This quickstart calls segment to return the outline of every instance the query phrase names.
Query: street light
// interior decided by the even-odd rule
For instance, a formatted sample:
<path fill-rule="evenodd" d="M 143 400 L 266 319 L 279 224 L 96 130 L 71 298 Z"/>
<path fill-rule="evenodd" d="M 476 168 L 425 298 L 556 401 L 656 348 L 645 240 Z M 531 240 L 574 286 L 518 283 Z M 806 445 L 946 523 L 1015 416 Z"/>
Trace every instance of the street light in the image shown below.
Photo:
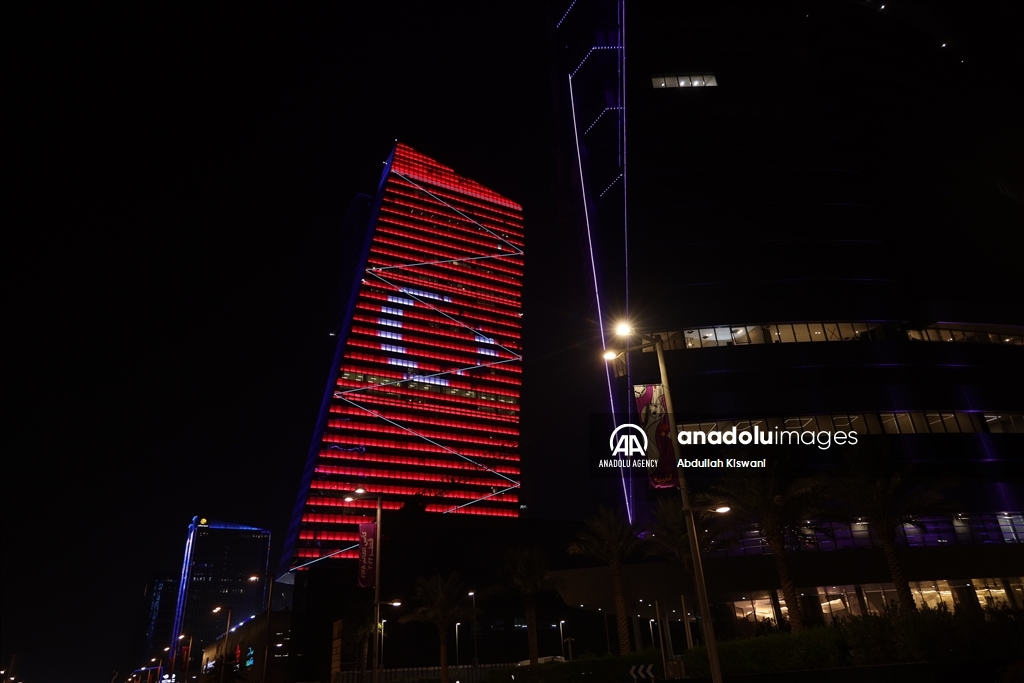
<path fill-rule="evenodd" d="M 376 498 L 376 517 L 374 546 L 375 558 L 374 567 L 375 571 L 374 584 L 374 634 L 372 683 L 378 683 L 380 672 L 380 641 L 382 640 L 380 623 L 380 569 L 381 551 L 380 547 L 382 514 L 382 497 L 378 494 Z M 368 492 L 361 486 L 354 489 L 353 493 L 344 496 L 345 502 L 353 502 L 356 495 L 362 495 Z M 388 603 L 398 607 L 401 602 L 395 601 Z"/>
<path fill-rule="evenodd" d="M 227 609 L 227 622 L 224 636 L 223 659 L 221 666 L 220 678 L 220 682 L 224 683 L 225 679 L 225 673 L 227 666 L 227 660 L 228 640 L 231 628 L 232 612 L 230 606 Z M 216 614 L 220 612 L 222 608 L 218 605 L 212 612 Z"/>
<path fill-rule="evenodd" d="M 713 683 L 722 683 L 722 676 L 709 605 L 705 580 L 692 506 L 686 484 L 684 468 L 677 467 L 680 493 L 685 516 L 700 610 L 702 614 L 706 645 Z M 674 458 L 678 464 L 682 459 L 677 428 L 664 355 L 663 343 L 660 337 L 650 336 L 635 332 L 627 323 L 623 322 L 616 326 L 616 334 L 628 338 L 634 335 L 638 337 L 644 342 L 638 349 L 652 348 L 656 349 L 661 382 L 663 387 Z M 619 355 L 614 353 L 610 359 L 607 351 L 604 356 L 608 360 L 612 360 Z M 725 505 L 718 508 L 725 511 Z"/>
<path fill-rule="evenodd" d="M 455 627 L 455 633 L 456 655 L 456 670 L 459 666 L 459 627 L 462 622 L 456 622 Z"/>
<path fill-rule="evenodd" d="M 383 670 L 383 665 L 384 649 L 385 641 L 384 639 L 385 635 L 385 631 L 386 619 L 382 619 L 381 624 L 381 648 L 380 655 L 381 667 Z"/>
<path fill-rule="evenodd" d="M 475 592 L 472 591 L 467 594 L 472 599 L 473 611 L 473 666 L 479 666 L 477 643 L 477 630 L 478 632 L 475 598 Z"/>
<path fill-rule="evenodd" d="M 566 622 L 563 620 L 559 622 L 560 644 L 562 657 L 564 661 L 565 656 L 564 639 L 563 626 Z"/>
<path fill-rule="evenodd" d="M 173 675 L 176 668 L 176 658 L 181 648 L 180 643 L 187 635 L 181 633 L 178 637 L 178 643 L 173 644 L 174 648 L 171 661 L 171 671 Z M 185 660 L 185 664 L 184 675 L 186 680 L 192 652 L 193 636 L 189 636 L 188 655 Z"/>

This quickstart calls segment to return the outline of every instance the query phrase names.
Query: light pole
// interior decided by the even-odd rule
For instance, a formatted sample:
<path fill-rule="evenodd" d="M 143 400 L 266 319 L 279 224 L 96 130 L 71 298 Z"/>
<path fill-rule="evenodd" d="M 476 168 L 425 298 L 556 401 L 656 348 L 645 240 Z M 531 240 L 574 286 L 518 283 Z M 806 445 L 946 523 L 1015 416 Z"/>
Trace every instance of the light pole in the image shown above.
<path fill-rule="evenodd" d="M 376 517 L 374 547 L 374 632 L 373 655 L 372 683 L 379 683 L 380 667 L 380 642 L 381 638 L 380 605 L 380 546 L 382 515 L 382 496 L 376 495 Z M 354 494 L 362 495 L 366 493 L 366 488 L 359 487 L 354 490 Z M 345 502 L 351 502 L 355 500 L 354 495 L 346 495 L 344 498 Z"/>
<path fill-rule="evenodd" d="M 683 467 L 677 467 L 681 500 L 683 506 L 699 604 L 702 616 L 709 663 L 713 683 L 722 683 L 722 675 L 714 633 L 694 517 Z M 645 342 L 639 349 L 652 347 L 656 350 L 661 381 L 665 399 L 665 406 L 669 422 L 670 434 L 674 457 L 677 463 L 682 460 L 677 428 L 664 356 L 663 343 L 660 337 L 647 336 L 636 332 L 626 323 L 617 325 L 616 334 L 628 338 L 634 334 Z M 620 355 L 608 350 L 605 354 L 605 360 L 613 360 Z"/>
<path fill-rule="evenodd" d="M 562 620 L 559 623 L 560 643 L 562 658 L 564 661 L 565 657 L 564 637 L 563 626 L 566 621 Z"/>
<path fill-rule="evenodd" d="M 459 627 L 462 622 L 456 622 L 455 627 L 455 633 L 456 655 L 456 670 L 459 666 Z"/>
<path fill-rule="evenodd" d="M 230 606 L 227 610 L 227 622 L 224 636 L 223 659 L 220 675 L 220 682 L 224 683 L 225 679 L 225 671 L 227 667 L 227 661 L 228 639 L 231 627 L 232 612 Z M 218 606 L 213 611 L 213 613 L 217 613 L 221 611 L 222 608 Z"/>
<path fill-rule="evenodd" d="M 381 619 L 381 639 L 380 662 L 381 668 L 384 669 L 383 664 L 384 651 L 385 639 L 385 631 L 386 619 Z"/>
<path fill-rule="evenodd" d="M 475 592 L 473 590 L 467 594 L 472 598 L 473 614 L 473 666 L 479 666 L 477 643 L 477 633 L 478 629 L 477 620 L 475 600 Z"/>

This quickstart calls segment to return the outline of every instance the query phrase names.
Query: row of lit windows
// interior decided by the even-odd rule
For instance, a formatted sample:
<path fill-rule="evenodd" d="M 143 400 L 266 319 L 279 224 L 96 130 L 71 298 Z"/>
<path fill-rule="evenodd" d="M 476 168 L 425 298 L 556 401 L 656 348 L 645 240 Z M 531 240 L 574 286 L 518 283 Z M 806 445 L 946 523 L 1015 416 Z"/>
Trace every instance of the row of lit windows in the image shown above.
<path fill-rule="evenodd" d="M 652 77 L 652 85 L 656 88 L 674 88 L 697 87 L 714 87 L 718 85 L 717 80 L 714 74 L 687 74 L 683 75 L 678 75 L 658 76 Z"/>
<path fill-rule="evenodd" d="M 350 495 L 355 487 L 363 488 L 368 494 L 387 493 L 398 493 L 398 495 L 422 495 L 438 489 L 398 487 L 386 485 L 382 486 L 375 482 L 361 482 L 357 484 L 350 482 L 321 482 L 320 484 L 330 484 L 333 488 L 328 490 L 325 486 L 316 487 L 320 492 L 331 497 L 328 498 L 319 497 L 307 501 L 307 512 L 314 512 L 316 505 L 331 507 L 344 507 L 349 509 L 363 506 L 364 503 L 371 502 L 375 508 L 375 501 L 359 500 L 345 501 L 341 500 Z M 457 496 L 454 491 L 444 490 L 442 494 L 474 502 L 486 498 L 488 502 L 517 503 L 518 499 L 515 494 L 503 495 L 494 495 L 486 494 L 482 496 L 480 492 L 460 491 Z M 386 504 L 382 501 L 383 509 L 401 509 L 403 502 L 391 500 Z M 502 485 L 492 488 L 492 492 L 515 488 L 519 484 L 511 482 L 503 482 Z"/>
<path fill-rule="evenodd" d="M 457 434 L 445 431 L 426 430 L 418 429 L 414 432 L 410 430 L 388 424 L 370 424 L 337 419 L 328 421 L 328 427 L 336 429 L 345 429 L 355 432 L 372 432 L 376 434 L 393 434 L 434 440 L 487 445 L 497 447 L 518 448 L 518 442 L 509 439 L 499 440 L 490 437 L 486 438 L 476 436 Z"/>
<path fill-rule="evenodd" d="M 507 319 L 515 320 L 522 317 L 522 313 L 517 310 L 500 309 L 488 304 L 479 298 L 454 300 L 446 296 L 444 300 L 428 302 L 416 301 L 412 304 L 467 320 L 477 320 L 498 322 L 506 325 L 519 326 Z M 383 288 L 385 283 L 372 282 L 368 283 L 364 279 L 361 294 L 365 292 L 374 292 L 388 296 L 389 291 Z M 475 312 L 482 311 L 487 313 L 506 317 L 505 321 L 488 318 Z M 397 278 L 395 272 L 388 272 L 387 280 L 389 285 L 392 279 L 408 282 L 408 277 Z M 413 288 L 402 286 L 399 291 L 409 291 Z M 437 295 L 419 298 L 437 299 Z M 378 278 L 374 273 L 368 272 L 369 277 Z M 420 284 L 413 279 L 410 285 Z M 519 307 L 507 304 L 514 309 Z M 497 303 L 506 303 L 503 299 Z"/>
<path fill-rule="evenodd" d="M 352 446 L 403 450 L 429 453 L 446 454 L 451 454 L 453 450 L 432 444 L 418 442 L 408 443 L 385 439 L 379 439 L 327 433 L 322 436 L 322 443 L 334 443 Z M 519 462 L 519 457 L 517 453 L 499 452 L 495 450 L 465 449 L 460 449 L 459 454 L 468 457 Z"/>
<path fill-rule="evenodd" d="M 803 342 L 882 341 L 888 339 L 881 322 L 802 322 L 752 325 L 733 325 L 691 329 L 677 332 L 661 333 L 665 349 L 700 348 L 741 345 Z M 952 341 L 970 343 L 1024 345 L 1024 335 L 1001 333 L 934 328 L 921 330 L 907 330 L 905 336 L 901 333 L 895 338 L 915 341 Z M 888 338 L 892 339 L 893 331 L 889 330 Z"/>
<path fill-rule="evenodd" d="M 389 378 L 345 372 L 340 378 L 356 383 L 365 383 L 375 385 L 385 385 L 389 387 L 400 387 L 469 398 L 512 404 L 518 404 L 518 392 L 496 388 L 486 392 L 454 387 L 439 386 L 430 382 L 420 381 L 396 382 Z M 346 386 L 354 386 L 352 383 Z"/>
<path fill-rule="evenodd" d="M 481 224 L 465 224 L 457 217 L 450 214 L 435 215 L 431 209 L 426 209 L 413 203 L 386 197 L 382 210 L 399 224 L 425 231 L 432 235 L 440 233 L 455 240 L 488 248 L 492 248 L 495 239 L 501 239 L 519 249 L 523 248 L 523 241 L 517 236 L 511 236 L 501 228 L 491 230 L 486 228 Z M 415 222 L 410 224 L 403 221 L 410 219 Z"/>
<path fill-rule="evenodd" d="M 390 380 L 386 378 L 369 375 L 364 380 L 359 373 L 342 373 L 341 379 L 353 382 L 364 382 L 368 384 L 401 387 L 434 393 L 439 393 L 452 396 L 461 396 L 465 398 L 479 398 L 483 400 L 493 400 L 502 403 L 518 403 L 519 392 L 496 388 L 491 391 L 482 391 L 457 387 L 439 385 L 435 378 L 424 378 L 420 381 L 411 380 L 407 382 Z M 353 386 L 351 383 L 345 386 Z"/>
<path fill-rule="evenodd" d="M 441 208 L 437 203 L 420 195 L 401 191 L 396 187 L 384 197 L 382 207 L 393 213 L 412 216 L 419 220 L 425 220 L 434 224 L 444 232 L 454 232 L 479 237 L 482 233 L 499 236 L 504 240 L 517 239 L 516 244 L 522 247 L 521 233 L 508 223 L 487 225 L 481 216 L 469 217 Z M 394 207 L 403 207 L 408 210 L 404 213 Z"/>
<path fill-rule="evenodd" d="M 399 179 L 392 179 L 387 190 L 385 197 L 389 199 L 399 196 L 409 197 L 418 202 L 423 210 L 429 214 L 443 216 L 450 215 L 454 218 L 459 215 L 482 225 L 486 223 L 495 224 L 500 224 L 507 218 L 516 218 L 511 214 L 505 214 L 501 212 L 496 216 L 478 210 L 478 205 L 472 202 L 466 202 L 445 192 L 441 192 L 431 189 L 429 193 L 404 183 Z M 502 227 L 503 231 L 513 227 L 521 232 L 522 228 L 514 222 L 509 222 Z M 412 190 L 411 195 L 406 187 Z"/>
<path fill-rule="evenodd" d="M 304 530 L 299 531 L 299 540 L 317 540 L 338 541 L 355 542 L 359 540 L 359 534 L 356 532 L 319 531 Z"/>
<path fill-rule="evenodd" d="M 489 323 L 519 329 L 521 325 L 521 314 L 516 314 L 477 307 L 470 310 L 462 310 L 435 304 L 436 309 L 440 312 L 447 315 L 456 315 L 461 319 L 478 323 Z M 384 302 L 389 302 L 395 296 L 377 287 L 363 287 L 360 293 L 360 300 L 357 304 L 357 308 L 374 311 L 382 310 L 379 306 L 369 305 L 362 299 L 367 299 Z M 436 322 L 450 323 L 451 319 L 433 314 L 429 309 L 425 309 L 421 312 L 410 310 L 396 309 L 387 313 L 406 316 Z M 489 317 L 476 311 L 485 310 L 494 313 L 498 313 L 506 317 L 500 319 Z"/>
<path fill-rule="evenodd" d="M 473 485 L 483 485 L 470 481 L 452 481 L 433 479 L 417 476 L 395 476 L 382 473 L 379 477 L 413 483 L 413 486 L 385 486 L 381 489 L 396 489 L 391 492 L 400 495 L 425 495 L 433 491 L 455 501 L 476 501 L 485 496 L 488 501 L 494 503 L 519 503 L 518 497 L 515 493 L 493 494 L 449 488 L 450 486 Z M 350 504 L 341 497 L 312 497 L 307 500 L 307 506 L 314 509 L 319 507 L 338 508 L 348 508 Z M 368 493 L 376 493 L 371 490 L 372 485 L 365 482 L 360 474 L 360 481 L 358 485 L 366 489 Z M 510 482 L 504 482 L 499 486 L 489 485 L 492 491 L 500 490 L 509 487 Z M 358 486 L 350 482 L 343 485 L 351 487 Z M 417 485 L 418 480 L 425 483 Z"/>
<path fill-rule="evenodd" d="M 463 340 L 473 340 L 481 343 L 498 344 L 512 348 L 518 348 L 518 342 L 486 335 L 467 326 L 455 325 L 448 321 L 444 324 L 436 322 L 431 322 L 424 325 L 417 324 L 411 315 L 407 321 L 405 311 L 391 307 L 381 307 L 381 313 L 397 316 L 393 318 L 385 317 L 378 315 L 369 315 L 355 314 L 353 318 L 354 322 L 362 322 L 394 328 Z M 519 340 L 519 334 L 509 332 L 506 336 Z"/>
<path fill-rule="evenodd" d="M 481 495 L 480 492 L 457 492 L 447 488 L 415 486 L 403 486 L 387 484 L 382 484 L 376 481 L 353 483 L 349 481 L 338 483 L 342 486 L 346 486 L 349 490 L 357 486 L 365 489 L 367 494 L 371 496 L 377 495 L 431 497 L 437 498 L 450 496 L 470 501 L 467 505 L 471 505 L 475 502 L 485 500 L 489 503 L 510 504 L 518 503 L 518 500 L 503 500 L 501 495 L 493 495 L 501 490 L 518 488 L 518 482 L 506 481 L 504 485 L 492 487 L 492 494 Z M 329 507 L 338 507 L 338 498 L 334 497 L 329 500 L 321 499 L 321 505 Z M 315 506 L 309 504 L 306 509 L 306 514 L 315 514 Z M 449 504 L 447 508 L 454 507 Z"/>
<path fill-rule="evenodd" d="M 692 329 L 667 334 L 665 349 L 700 348 L 755 344 L 844 341 L 879 340 L 885 339 L 880 323 L 870 322 L 813 322 L 809 323 L 795 323 L 724 326 Z"/>
<path fill-rule="evenodd" d="M 497 240 L 478 244 L 477 248 L 461 244 L 456 244 L 441 238 L 449 235 L 429 230 L 427 226 L 420 225 L 388 216 L 381 216 L 378 222 L 377 232 L 402 238 L 400 242 L 393 245 L 412 251 L 422 250 L 427 253 L 435 251 L 421 245 L 431 245 L 436 248 L 448 250 L 448 258 L 457 259 L 464 259 L 472 257 L 493 257 L 497 259 L 504 255 L 499 252 L 507 252 L 510 257 L 518 250 L 502 246 Z M 508 260 L 514 265 L 521 265 L 512 259 Z"/>
<path fill-rule="evenodd" d="M 406 471 L 396 471 L 384 469 L 371 469 L 361 466 L 320 465 L 317 469 L 319 473 L 339 476 L 376 479 L 384 479 L 399 480 L 409 482 L 431 482 L 456 486 L 496 487 L 499 489 L 507 487 L 511 482 L 505 479 L 489 477 L 483 477 L 433 471 L 420 472 Z M 306 503 L 310 505 L 341 505 L 337 498 L 325 498 L 319 503 L 311 497 Z M 459 497 L 469 498 L 478 496 L 478 492 L 460 491 Z"/>
<path fill-rule="evenodd" d="M 480 209 L 500 217 L 496 218 L 492 217 L 491 220 L 499 220 L 503 218 L 511 219 L 514 225 L 521 224 L 522 218 L 521 213 L 501 210 L 488 205 L 472 201 L 464 195 L 454 195 L 443 190 L 431 188 L 430 193 L 442 201 L 435 199 L 441 207 L 445 205 L 441 201 L 462 205 L 455 208 L 469 214 L 476 214 L 475 209 Z M 424 201 L 433 199 L 413 184 L 405 179 L 393 177 L 389 179 L 389 185 L 408 188 L 418 193 L 423 193 Z M 388 190 L 393 189 L 389 186 Z"/>
<path fill-rule="evenodd" d="M 726 420 L 683 424 L 680 429 L 691 432 L 726 431 L 736 427 L 738 432 L 748 431 L 757 426 L 761 433 L 778 430 L 822 432 L 845 431 L 854 431 L 860 434 L 915 434 L 938 433 L 1024 433 L 1024 415 L 1013 413 L 974 413 L 933 411 L 935 412 L 893 412 L 854 414 L 833 414 L 778 418 L 739 420 Z"/>
<path fill-rule="evenodd" d="M 350 393 L 335 392 L 335 399 L 344 397 L 362 404 L 399 408 L 403 411 L 412 411 L 426 413 L 428 417 L 439 414 L 456 415 L 466 419 L 479 420 L 486 423 L 497 422 L 518 424 L 518 415 L 513 411 L 504 411 L 512 414 L 481 413 L 480 408 L 494 408 L 490 406 L 475 406 L 471 408 L 464 408 L 449 403 L 443 404 L 424 404 L 417 402 L 411 402 L 407 399 L 373 395 L 366 392 Z"/>
<path fill-rule="evenodd" d="M 386 364 L 435 372 L 441 370 L 440 366 L 427 363 L 423 363 L 421 359 L 439 360 L 467 367 L 472 367 L 494 361 L 457 356 L 418 349 L 414 349 L 409 355 L 417 360 L 409 360 L 392 357 L 374 357 Z M 403 347 L 358 339 L 349 339 L 347 343 L 349 347 L 386 351 L 403 354 L 408 351 Z"/>
<path fill-rule="evenodd" d="M 959 330 L 944 328 L 928 328 L 930 329 L 916 330 L 908 329 L 906 333 L 909 340 L 914 341 L 956 342 L 1023 346 L 1024 342 L 1024 335 L 992 332 Z"/>
<path fill-rule="evenodd" d="M 442 215 L 451 213 L 450 207 L 446 207 L 435 199 L 418 190 L 410 191 L 399 185 L 393 185 L 383 199 L 385 203 L 405 206 L 421 210 L 433 216 L 436 212 Z M 509 221 L 504 217 L 497 219 L 492 216 L 486 216 L 474 211 L 464 211 L 469 221 L 505 237 L 510 233 L 514 236 L 521 238 L 523 230 L 522 225 Z M 458 220 L 464 216 L 457 217 L 453 215 L 451 219 L 461 226 Z"/>
<path fill-rule="evenodd" d="M 479 288 L 472 282 L 448 276 L 445 279 L 461 286 L 447 285 L 422 267 L 391 270 L 387 272 L 386 279 L 390 282 L 406 283 L 413 286 L 421 286 L 425 285 L 440 292 L 460 297 L 456 299 L 445 295 L 444 302 L 460 305 L 477 303 L 473 300 L 485 301 L 515 309 L 521 308 L 521 304 L 517 301 L 519 293 L 510 293 L 494 288 Z M 516 311 L 510 311 L 506 314 L 516 314 Z M 467 299 L 461 297 L 473 297 Z"/>
<path fill-rule="evenodd" d="M 489 281 L 520 288 L 521 283 L 513 278 L 494 273 L 489 269 L 475 268 L 475 260 L 484 261 L 496 260 L 489 257 L 480 258 L 460 256 L 452 258 L 438 259 L 436 255 L 429 255 L 414 247 L 402 246 L 400 251 L 394 248 L 389 248 L 388 244 L 379 243 L 372 246 L 371 257 L 376 256 L 390 257 L 398 261 L 387 262 L 371 258 L 370 263 L 374 268 L 381 268 L 423 262 L 444 270 L 466 274 L 478 278 L 485 287 Z"/>
<path fill-rule="evenodd" d="M 520 205 L 484 187 L 476 182 L 460 176 L 451 169 L 441 165 L 429 158 L 421 155 L 414 156 L 405 151 L 396 153 L 391 169 L 393 173 L 410 176 L 422 182 L 452 190 L 460 194 L 454 198 L 466 204 L 476 204 L 466 199 L 467 195 L 491 203 L 476 205 L 495 213 L 508 213 L 496 207 L 500 207 L 521 211 Z M 435 194 L 442 194 L 432 189 Z"/>
<path fill-rule="evenodd" d="M 435 504 L 430 504 L 425 507 L 426 512 L 487 516 L 510 517 L 519 517 L 518 511 L 514 510 L 495 508 L 489 508 L 476 505 L 452 508 L 447 506 Z"/>
<path fill-rule="evenodd" d="M 458 262 L 431 261 L 421 262 L 418 258 L 375 245 L 372 250 L 366 264 L 370 273 L 391 270 L 417 274 L 423 282 L 453 283 L 457 285 L 455 293 L 462 294 L 467 292 L 484 294 L 503 295 L 498 299 L 517 299 L 521 289 L 520 282 L 511 282 L 506 278 L 483 274 L 478 271 L 465 268 Z M 516 289 L 511 290 L 494 283 L 510 285 Z M 467 279 L 462 276 L 469 276 L 474 279 Z"/>
<path fill-rule="evenodd" d="M 951 612 L 963 607 L 971 608 L 980 606 L 1003 607 L 1024 604 L 1024 580 L 1020 577 L 914 581 L 907 582 L 918 609 L 947 609 Z M 820 613 L 809 612 L 804 604 L 802 610 L 804 618 L 812 622 L 821 620 L 825 625 L 832 625 L 847 617 L 885 614 L 899 598 L 893 583 L 824 586 L 799 589 L 801 597 L 816 596 L 820 607 Z M 758 626 L 766 622 L 776 625 L 779 617 L 788 618 L 788 609 L 782 589 L 749 591 L 742 595 L 736 594 L 724 603 L 732 607 L 737 637 L 748 637 L 756 635 Z M 777 615 L 773 603 L 779 606 Z"/>
<path fill-rule="evenodd" d="M 490 424 L 478 424 L 461 420 L 447 419 L 433 415 L 411 415 L 403 412 L 393 411 L 382 411 L 378 413 L 384 418 L 394 420 L 406 424 L 425 424 L 436 426 L 483 432 L 490 434 L 518 437 L 520 431 L 516 428 Z M 377 415 L 377 411 L 369 412 L 363 408 L 347 405 L 331 405 L 329 410 L 332 414 L 364 417 Z"/>
<path fill-rule="evenodd" d="M 501 403 L 502 407 L 498 407 L 497 401 L 493 404 L 477 399 L 468 399 L 448 394 L 431 395 L 414 390 L 409 390 L 399 387 L 379 387 L 370 388 L 360 385 L 360 391 L 355 392 L 345 391 L 334 391 L 334 398 L 341 400 L 347 399 L 353 401 L 363 403 L 373 402 L 374 398 L 397 400 L 403 397 L 403 406 L 412 409 L 420 407 L 428 411 L 435 410 L 441 411 L 452 403 L 468 405 L 472 405 L 478 416 L 482 419 L 489 417 L 478 413 L 488 412 L 500 415 L 517 416 L 518 405 Z M 346 382 L 340 378 L 336 385 L 345 386 Z"/>
<path fill-rule="evenodd" d="M 465 461 L 443 460 L 411 456 L 372 454 L 356 451 L 324 449 L 319 452 L 320 457 L 337 460 L 353 460 L 361 463 L 372 462 L 386 464 L 413 465 L 436 468 L 466 470 L 480 470 L 477 466 Z M 520 469 L 514 466 L 500 465 L 495 465 L 488 468 L 500 474 L 515 475 L 520 475 Z M 314 488 L 338 488 L 333 485 L 327 487 L 324 482 L 314 482 L 310 485 Z"/>
<path fill-rule="evenodd" d="M 467 341 L 472 340 L 480 343 L 495 344 L 511 348 L 518 348 L 518 342 L 485 336 L 466 327 L 460 327 L 448 324 L 430 323 L 426 325 L 419 325 L 412 321 L 376 316 L 363 315 L 358 313 L 353 316 L 353 321 L 383 326 L 400 330 L 402 334 L 409 332 L 413 332 Z"/>
<path fill-rule="evenodd" d="M 421 495 L 434 489 L 418 486 L 382 485 L 372 482 L 359 484 L 369 495 L 376 494 L 403 495 L 410 496 Z M 481 499 L 481 493 L 477 491 L 468 491 L 445 488 L 442 495 L 446 498 L 474 501 Z M 329 498 L 310 498 L 307 502 L 308 507 L 322 506 L 327 507 L 342 507 L 346 505 L 343 499 L 331 497 Z M 458 485 L 462 483 L 457 481 L 431 480 L 421 479 L 414 475 L 409 477 L 399 476 L 383 473 L 380 477 L 408 481 L 429 481 L 446 486 L 453 485 Z M 495 495 L 488 495 L 487 500 L 492 502 L 517 503 L 519 497 L 514 493 Z M 516 485 L 511 482 L 502 480 L 498 490 Z M 321 467 L 316 470 L 320 473 L 325 468 Z M 358 485 L 349 483 L 353 488 Z"/>
<path fill-rule="evenodd" d="M 516 390 L 509 390 L 502 386 L 493 386 L 493 384 L 514 386 L 517 390 L 521 383 L 520 378 L 515 376 L 509 377 L 499 375 L 487 368 L 481 368 L 462 370 L 458 369 L 421 376 L 417 370 L 404 370 L 398 373 L 378 367 L 370 368 L 354 364 L 346 364 L 341 369 L 341 378 L 351 381 L 393 385 L 403 384 L 407 382 L 438 387 L 450 387 L 469 390 L 481 390 L 498 395 L 518 397 L 520 393 Z M 461 381 L 456 378 L 466 378 L 471 381 Z"/>
<path fill-rule="evenodd" d="M 350 331 L 354 334 L 359 334 L 420 345 L 430 348 L 439 348 L 509 360 L 515 360 L 519 356 L 497 349 L 470 347 L 452 342 L 416 337 L 400 332 L 385 330 L 378 330 L 354 325 Z M 395 353 L 407 353 L 414 358 L 422 354 L 420 349 L 397 345 L 387 344 L 388 348 L 382 349 Z M 469 362 L 475 365 L 476 361 Z"/>
<path fill-rule="evenodd" d="M 913 522 L 898 526 L 895 540 L 898 546 L 913 547 L 939 547 L 954 545 L 1024 543 L 1024 517 L 1020 513 L 999 513 L 979 513 L 949 517 L 916 517 Z M 841 549 L 880 547 L 881 543 L 873 526 L 861 519 L 851 523 L 819 521 L 791 530 L 786 540 L 786 552 L 805 551 L 829 551 Z M 771 554 L 771 549 L 760 528 L 754 525 L 739 535 L 730 535 L 723 548 L 719 543 L 715 552 L 719 555 L 738 556 Z"/>
<path fill-rule="evenodd" d="M 449 369 L 444 369 L 440 365 L 419 361 L 405 361 L 398 359 L 353 351 L 346 351 L 346 360 L 357 361 L 415 369 L 428 374 L 459 372 Z M 522 372 L 519 367 L 510 362 L 495 364 L 487 369 L 497 372 L 503 370 L 515 373 Z M 461 372 L 465 372 L 482 366 L 475 364 L 472 368 L 468 367 Z"/>

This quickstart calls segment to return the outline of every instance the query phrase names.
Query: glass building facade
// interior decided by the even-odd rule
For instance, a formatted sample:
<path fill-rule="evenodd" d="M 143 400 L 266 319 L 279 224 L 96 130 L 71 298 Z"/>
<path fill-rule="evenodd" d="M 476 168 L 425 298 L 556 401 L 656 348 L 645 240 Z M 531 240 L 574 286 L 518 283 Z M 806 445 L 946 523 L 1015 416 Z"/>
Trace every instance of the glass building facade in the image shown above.
<path fill-rule="evenodd" d="M 654 349 L 630 352 L 613 331 L 620 321 L 662 341 L 678 428 L 688 431 L 775 429 L 827 432 L 854 430 L 920 476 L 954 480 L 946 495 L 962 512 L 914 519 L 896 538 L 918 605 L 1020 604 L 1019 554 L 1023 498 L 1019 458 L 1024 442 L 1024 315 L 1012 264 L 1024 247 L 1021 202 L 1002 189 L 992 162 L 981 173 L 970 149 L 1006 150 L 972 92 L 948 89 L 968 76 L 962 58 L 930 31 L 941 26 L 867 3 L 566 2 L 553 14 L 565 144 L 565 184 L 574 191 L 577 221 L 586 238 L 587 278 L 601 345 L 612 352 L 599 411 L 637 419 L 633 387 L 662 383 Z M 808 614 L 827 621 L 835 615 L 877 612 L 893 594 L 869 524 L 825 524 L 791 528 L 785 542 Z M 758 556 L 772 554 L 756 524 L 734 539 L 717 539 L 706 561 L 712 598 L 745 634 L 787 612 L 773 569 Z M 656 494 L 645 474 L 607 479 L 604 497 L 643 526 L 652 521 Z M 842 459 L 834 448 L 830 455 L 801 450 L 797 456 L 806 473 L 825 471 Z M 692 477 L 704 491 L 721 473 Z"/>
<path fill-rule="evenodd" d="M 335 361 L 288 536 L 284 560 L 296 565 L 327 557 L 356 558 L 357 524 L 374 520 L 377 496 L 383 509 L 445 514 L 515 517 L 519 516 L 519 405 L 522 365 L 521 337 L 523 257 L 523 226 L 521 206 L 398 142 L 387 162 L 376 198 L 359 200 L 347 223 L 354 236 L 345 274 L 355 274 L 343 322 Z"/>

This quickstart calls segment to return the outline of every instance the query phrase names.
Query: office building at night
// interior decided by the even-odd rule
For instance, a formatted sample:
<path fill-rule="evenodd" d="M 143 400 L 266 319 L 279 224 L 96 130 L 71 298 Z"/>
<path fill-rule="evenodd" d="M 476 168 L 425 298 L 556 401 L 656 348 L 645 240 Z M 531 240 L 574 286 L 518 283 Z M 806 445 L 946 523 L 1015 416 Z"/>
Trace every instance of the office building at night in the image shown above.
<path fill-rule="evenodd" d="M 940 23 L 876 3 L 568 3 L 555 17 L 568 167 L 572 169 L 580 228 L 586 232 L 596 313 L 605 349 L 625 350 L 613 330 L 620 321 L 662 341 L 679 429 L 690 431 L 773 429 L 859 432 L 921 470 L 957 478 L 962 514 L 924 518 L 900 531 L 899 541 L 919 604 L 1000 601 L 1024 606 L 1021 579 L 1008 560 L 1024 540 L 1024 498 L 1014 460 L 1024 449 L 1024 319 L 1014 261 L 1024 252 L 1020 179 L 985 160 L 1006 153 L 998 135 L 1013 124 L 952 85 L 972 77 L 962 50 L 942 39 Z M 874 531 L 861 524 L 823 531 L 810 524 L 787 538 L 800 584 L 814 598 L 805 615 L 875 612 L 893 595 Z M 737 627 L 785 615 L 762 531 L 753 527 L 737 546 L 713 552 L 708 561 L 713 601 L 735 608 Z M 655 352 L 627 353 L 607 366 L 607 394 L 594 410 L 636 416 L 635 388 L 661 383 Z M 657 491 L 647 478 L 622 475 L 608 485 L 608 500 L 624 507 L 634 522 L 648 523 Z M 827 465 L 823 452 L 810 449 L 807 465 Z"/>
<path fill-rule="evenodd" d="M 176 644 L 177 652 L 172 655 L 163 655 L 168 669 L 173 656 L 175 670 L 184 671 L 187 661 L 190 670 L 196 671 L 199 653 L 227 631 L 229 614 L 233 627 L 264 612 L 267 604 L 268 572 L 270 532 L 254 527 L 223 523 L 196 517 L 189 526 L 170 642 Z"/>
<path fill-rule="evenodd" d="M 387 514 L 400 509 L 435 514 L 517 517 L 519 513 L 519 395 L 521 380 L 521 296 L 523 265 L 523 227 L 521 206 L 398 142 L 386 164 L 376 197 L 359 198 L 346 220 L 351 250 L 339 273 L 350 281 L 334 362 L 281 561 L 295 566 L 321 558 L 354 558 L 359 523 L 373 521 L 378 495 Z"/>

